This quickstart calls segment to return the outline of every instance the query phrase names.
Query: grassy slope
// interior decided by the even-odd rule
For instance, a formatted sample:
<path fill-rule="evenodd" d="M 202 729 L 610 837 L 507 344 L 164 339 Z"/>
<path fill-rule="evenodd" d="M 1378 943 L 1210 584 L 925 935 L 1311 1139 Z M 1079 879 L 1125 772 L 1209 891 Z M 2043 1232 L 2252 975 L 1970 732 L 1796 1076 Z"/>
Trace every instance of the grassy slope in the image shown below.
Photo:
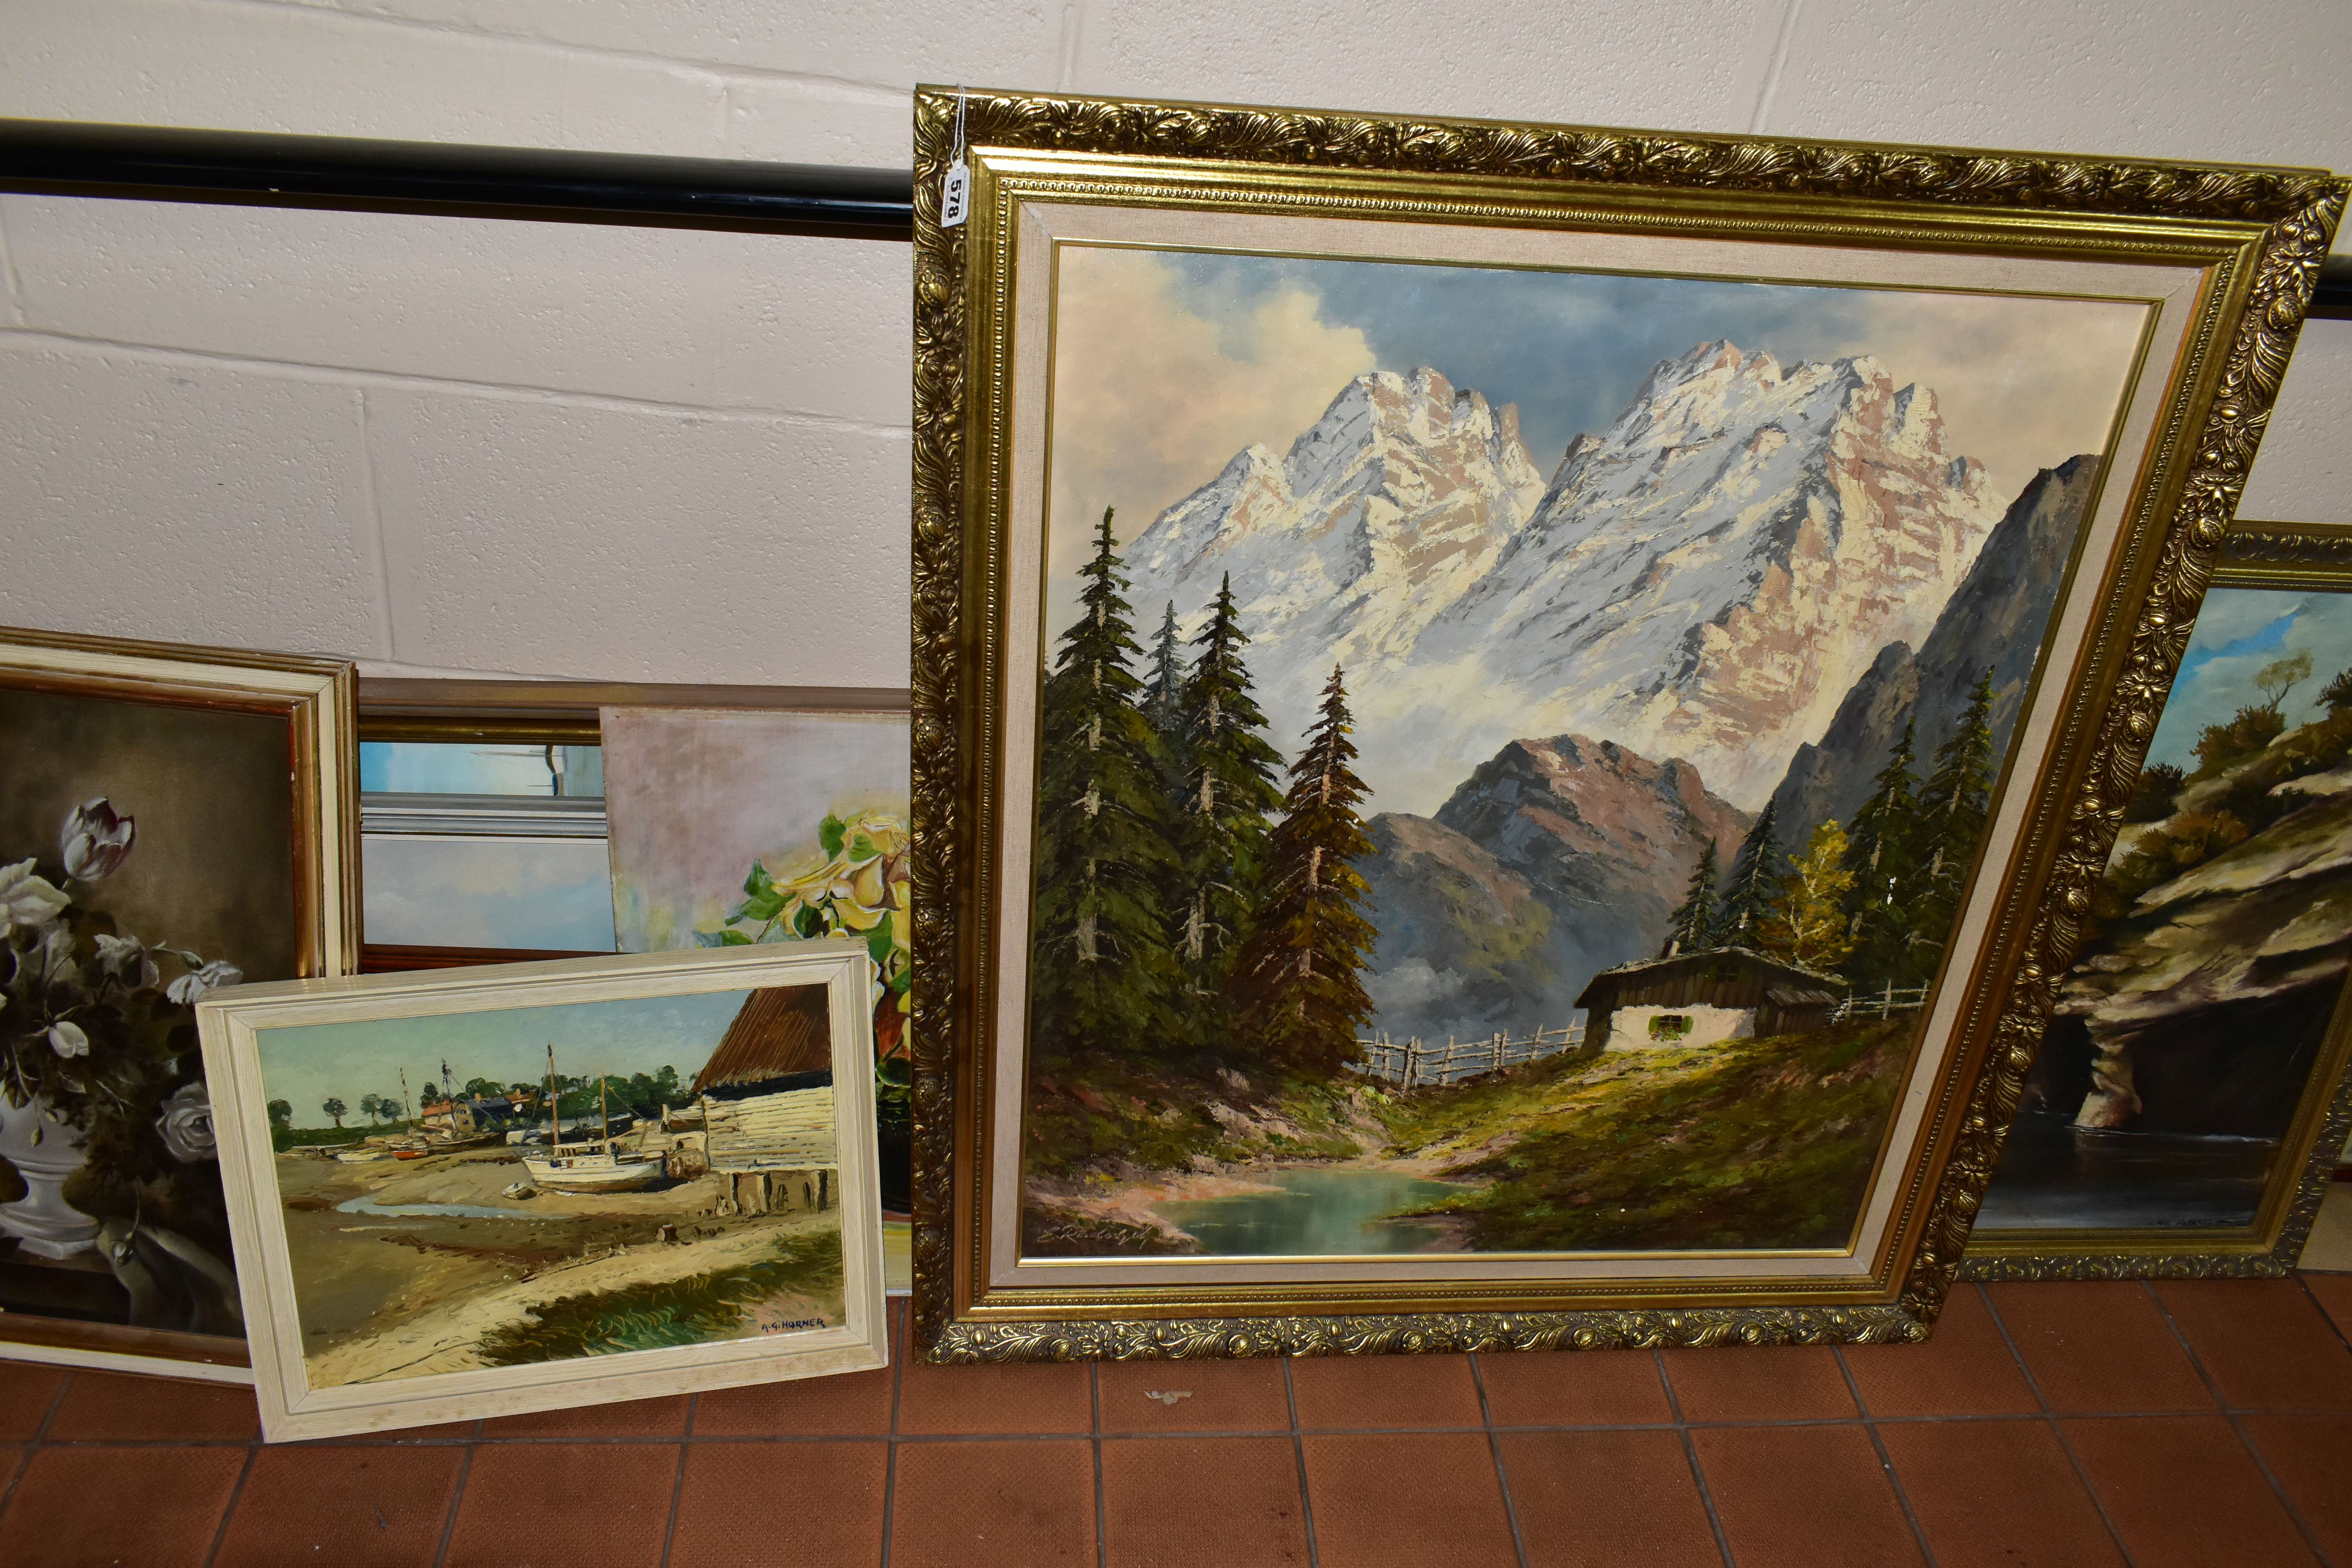
<path fill-rule="evenodd" d="M 824 1298 L 838 1293 L 844 1284 L 839 1234 L 829 1232 L 814 1237 L 788 1236 L 779 1239 L 773 1258 L 674 1281 L 630 1286 L 609 1291 L 561 1298 L 532 1310 L 530 1319 L 484 1337 L 480 1352 L 490 1365 L 505 1365 L 705 1342 L 734 1332 L 750 1308 L 786 1289 Z"/>
<path fill-rule="evenodd" d="M 1027 1166 L 1034 1173 L 1076 1179 L 1113 1168 L 1180 1170 L 1197 1153 L 1228 1162 L 1349 1158 L 1362 1152 L 1361 1137 L 1350 1128 L 1347 1079 L 1332 1086 L 1278 1081 L 1270 1075 L 1238 1085 L 1214 1078 L 1213 1068 L 1166 1068 L 1108 1060 L 1088 1063 L 1083 1074 L 1050 1064 L 1032 1084 L 1024 1141 Z M 1090 1107 L 1070 1086 L 1080 1084 L 1103 1108 Z"/>
<path fill-rule="evenodd" d="M 1472 1197 L 1433 1207 L 1468 1218 L 1477 1250 L 1566 1250 L 1844 1246 L 1863 1196 L 1905 1061 L 1916 1015 L 1801 1035 L 1738 1041 L 1696 1050 L 1661 1050 L 1564 1061 L 1488 1084 L 1413 1098 L 1391 1112 L 1402 1153 L 1451 1155 L 1509 1136 L 1517 1141 L 1448 1174 L 1495 1177 L 1494 1184 Z"/>

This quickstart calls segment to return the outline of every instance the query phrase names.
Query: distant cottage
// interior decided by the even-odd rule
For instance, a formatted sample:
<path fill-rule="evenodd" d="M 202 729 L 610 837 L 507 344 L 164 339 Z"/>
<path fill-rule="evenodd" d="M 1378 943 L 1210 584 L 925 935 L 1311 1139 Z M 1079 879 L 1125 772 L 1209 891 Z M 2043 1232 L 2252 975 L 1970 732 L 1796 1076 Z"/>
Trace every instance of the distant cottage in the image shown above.
<path fill-rule="evenodd" d="M 1710 1044 L 1727 1039 L 1810 1031 L 1825 1026 L 1842 998 L 1837 978 L 1785 963 L 1744 948 L 1724 947 L 1622 965 L 1594 975 L 1574 1004 L 1588 1010 L 1586 1046 L 1591 1049 Z"/>
<path fill-rule="evenodd" d="M 834 1085 L 826 988 L 821 984 L 763 988 L 753 992 L 694 1081 L 691 1091 L 702 1111 L 709 1170 L 722 1182 L 722 1203 L 745 1214 L 829 1209 L 838 1196 Z"/>

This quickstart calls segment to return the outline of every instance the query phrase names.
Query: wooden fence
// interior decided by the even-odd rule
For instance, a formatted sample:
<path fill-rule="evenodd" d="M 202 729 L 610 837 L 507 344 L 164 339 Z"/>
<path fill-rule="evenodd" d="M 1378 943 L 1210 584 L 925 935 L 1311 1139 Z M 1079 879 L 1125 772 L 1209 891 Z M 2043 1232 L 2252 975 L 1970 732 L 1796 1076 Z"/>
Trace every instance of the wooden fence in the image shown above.
<path fill-rule="evenodd" d="M 1853 1018 L 1887 1017 L 1897 1012 L 1918 1009 L 1925 1006 L 1928 987 L 1895 988 L 1889 983 L 1879 994 L 1850 995 L 1832 1011 L 1830 1020 L 1833 1024 Z"/>
<path fill-rule="evenodd" d="M 1384 1037 L 1359 1041 L 1363 1058 L 1350 1066 L 1359 1072 L 1392 1082 L 1404 1089 L 1450 1084 L 1570 1050 L 1581 1045 L 1585 1026 L 1577 1023 L 1558 1030 L 1539 1029 L 1528 1037 L 1513 1037 L 1499 1032 L 1484 1039 L 1464 1040 L 1450 1038 L 1442 1046 L 1425 1045 L 1417 1037 L 1398 1044 Z"/>

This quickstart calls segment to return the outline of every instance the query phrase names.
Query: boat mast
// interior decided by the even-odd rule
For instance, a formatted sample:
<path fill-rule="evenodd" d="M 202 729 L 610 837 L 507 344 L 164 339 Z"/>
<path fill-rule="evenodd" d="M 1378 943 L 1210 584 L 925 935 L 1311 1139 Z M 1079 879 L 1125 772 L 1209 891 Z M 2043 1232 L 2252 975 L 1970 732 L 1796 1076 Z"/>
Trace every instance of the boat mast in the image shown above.
<path fill-rule="evenodd" d="M 411 1132 L 415 1131 L 415 1118 L 411 1109 L 409 1091 L 405 1079 L 404 1067 L 398 1068 L 402 1094 L 403 1119 Z"/>
<path fill-rule="evenodd" d="M 553 1159 L 560 1143 L 560 1108 L 552 1046 L 550 1040 L 547 1048 L 551 1124 L 550 1158 Z"/>
<path fill-rule="evenodd" d="M 599 1100 L 601 1137 L 605 1146 L 604 1152 L 608 1157 L 611 1155 L 609 1121 L 605 1097 L 606 1075 L 599 1075 Z"/>

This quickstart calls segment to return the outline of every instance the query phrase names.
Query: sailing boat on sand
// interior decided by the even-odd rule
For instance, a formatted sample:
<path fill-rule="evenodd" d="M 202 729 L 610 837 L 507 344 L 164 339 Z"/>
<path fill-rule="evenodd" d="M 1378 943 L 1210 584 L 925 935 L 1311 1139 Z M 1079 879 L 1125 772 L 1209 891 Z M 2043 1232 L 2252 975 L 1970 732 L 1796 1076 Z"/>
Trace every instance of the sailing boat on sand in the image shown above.
<path fill-rule="evenodd" d="M 548 1047 L 550 1144 L 546 1154 L 526 1154 L 523 1161 L 533 1184 L 558 1192 L 586 1194 L 635 1191 L 650 1185 L 666 1173 L 666 1159 L 662 1155 L 625 1157 L 611 1136 L 604 1079 L 598 1078 L 601 1137 L 593 1142 L 562 1143 L 559 1094 L 551 1041 Z"/>

